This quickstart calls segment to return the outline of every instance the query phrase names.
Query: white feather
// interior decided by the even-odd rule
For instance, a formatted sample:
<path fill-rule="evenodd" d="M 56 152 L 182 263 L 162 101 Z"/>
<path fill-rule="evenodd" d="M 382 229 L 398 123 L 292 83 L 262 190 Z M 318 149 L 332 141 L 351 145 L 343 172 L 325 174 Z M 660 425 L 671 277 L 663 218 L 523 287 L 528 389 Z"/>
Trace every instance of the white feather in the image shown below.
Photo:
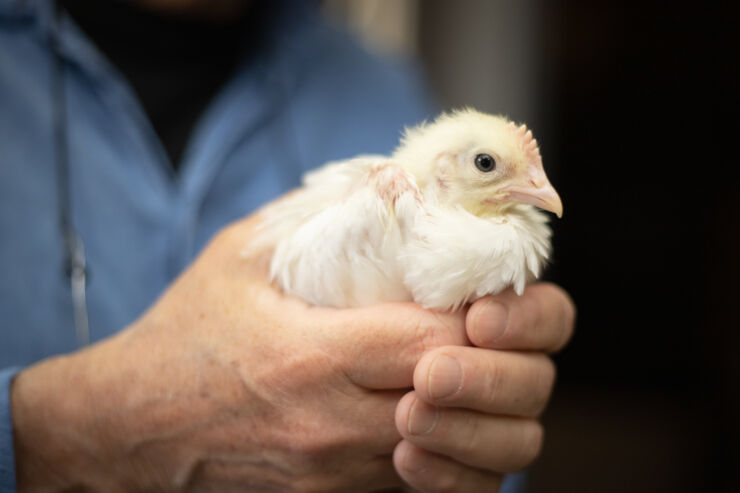
<path fill-rule="evenodd" d="M 488 294 L 497 293 L 512 285 L 520 295 L 528 281 L 538 276 L 542 265 L 548 256 L 550 231 L 546 224 L 546 216 L 531 206 L 519 205 L 504 217 L 483 219 L 473 215 L 460 207 L 452 209 L 437 207 L 427 207 L 427 213 L 418 220 L 413 232 L 413 240 L 406 243 L 403 253 L 405 269 L 404 282 L 413 295 L 413 299 L 427 307 L 442 309 L 457 309 L 463 304 Z"/>
<path fill-rule="evenodd" d="M 454 139 L 465 142 L 463 129 L 443 133 L 433 124 L 411 130 L 393 157 L 367 156 L 330 163 L 304 176 L 304 186 L 292 195 L 267 208 L 259 237 L 250 248 L 274 248 L 270 266 L 270 277 L 288 294 L 299 296 L 312 304 L 337 307 L 361 306 L 390 301 L 416 301 L 429 308 L 453 310 L 486 294 L 497 293 L 511 286 L 521 295 L 527 283 L 539 276 L 550 252 L 550 230 L 547 224 L 547 215 L 530 205 L 512 204 L 496 209 L 496 213 L 474 215 L 464 208 L 460 198 L 474 200 L 474 190 L 459 188 L 452 193 L 449 188 L 459 183 L 459 176 L 451 175 L 449 162 L 442 168 L 432 163 L 440 153 L 426 148 L 432 146 L 451 146 Z M 506 120 L 467 111 L 459 114 L 481 133 L 481 121 L 490 123 L 491 127 L 480 139 L 492 134 L 511 149 L 508 156 L 526 156 L 517 143 L 508 141 Z M 454 114 L 439 119 L 441 125 L 454 125 Z M 443 135 L 453 135 L 447 141 L 441 142 Z M 406 162 L 417 155 L 420 162 Z M 425 151 L 410 152 L 415 146 Z"/>
<path fill-rule="evenodd" d="M 330 164 L 307 177 L 305 190 L 269 209 L 260 244 L 273 243 L 275 248 L 271 264 L 270 275 L 286 293 L 296 295 L 316 305 L 340 307 L 369 305 L 383 301 L 408 301 L 412 298 L 403 283 L 404 272 L 399 256 L 406 239 L 408 228 L 422 210 L 419 191 L 410 175 L 402 169 L 389 163 L 387 158 L 365 157 L 344 162 Z"/>

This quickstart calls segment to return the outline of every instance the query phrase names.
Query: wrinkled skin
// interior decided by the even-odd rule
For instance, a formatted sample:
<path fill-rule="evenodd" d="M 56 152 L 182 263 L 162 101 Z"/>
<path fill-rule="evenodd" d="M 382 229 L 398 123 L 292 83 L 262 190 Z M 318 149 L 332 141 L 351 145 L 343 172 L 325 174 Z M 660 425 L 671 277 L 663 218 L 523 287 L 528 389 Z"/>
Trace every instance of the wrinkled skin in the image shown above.
<path fill-rule="evenodd" d="M 253 217 L 226 228 L 140 319 L 114 337 L 73 354 L 46 360 L 18 374 L 12 387 L 11 398 L 19 491 L 52 491 L 76 488 L 113 492 L 150 491 L 376 491 L 408 484 L 421 491 L 496 491 L 503 473 L 521 469 L 534 459 L 541 447 L 542 431 L 536 419 L 550 395 L 554 378 L 553 364 L 542 353 L 558 349 L 567 341 L 573 326 L 573 305 L 560 289 L 550 285 L 532 286 L 521 299 L 509 293 L 477 301 L 467 312 L 434 313 L 407 302 L 345 310 L 312 307 L 297 299 L 283 296 L 267 282 L 265 257 L 239 255 L 253 234 L 256 221 Z M 451 396 L 442 397 L 440 387 L 450 376 L 436 358 L 444 354 L 461 362 L 463 379 Z M 436 425 L 424 435 L 408 424 L 410 415 L 432 414 L 439 409 Z"/>

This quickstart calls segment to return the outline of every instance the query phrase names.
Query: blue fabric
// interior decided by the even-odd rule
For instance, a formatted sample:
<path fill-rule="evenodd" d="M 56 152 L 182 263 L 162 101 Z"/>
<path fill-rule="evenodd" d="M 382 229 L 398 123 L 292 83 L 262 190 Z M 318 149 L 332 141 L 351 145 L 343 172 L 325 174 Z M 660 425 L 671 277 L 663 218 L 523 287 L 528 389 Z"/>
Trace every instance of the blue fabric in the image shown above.
<path fill-rule="evenodd" d="M 59 34 L 51 22 L 47 2 L 20 1 L 15 12 L 5 0 L 0 9 L 0 227 L 0 313 L 3 323 L 0 365 L 25 365 L 48 356 L 76 349 L 68 279 L 62 274 L 64 251 L 59 229 L 52 123 L 51 50 L 48 38 L 58 38 L 66 66 L 72 221 L 84 241 L 90 270 L 88 298 L 93 341 L 104 338 L 128 325 L 157 297 L 218 229 L 299 183 L 299 174 L 326 161 L 369 152 L 389 152 L 396 143 L 401 128 L 429 116 L 429 107 L 414 72 L 405 67 L 391 66 L 369 57 L 341 34 L 309 17 L 292 20 L 289 35 L 280 37 L 263 58 L 241 70 L 220 93 L 197 125 L 178 175 L 173 173 L 168 157 L 129 85 L 70 21 L 66 19 Z M 22 15 L 35 6 L 35 16 Z"/>
<path fill-rule="evenodd" d="M 0 370 L 0 492 L 14 491 L 15 481 L 15 474 L 14 465 L 12 425 L 8 399 L 11 381 L 14 376 L 17 372 L 19 368 L 9 368 Z"/>
<path fill-rule="evenodd" d="M 512 475 L 508 475 L 504 477 L 504 480 L 498 493 L 520 493 L 525 491 L 526 485 L 526 474 L 522 472 Z"/>
<path fill-rule="evenodd" d="M 134 93 L 124 79 L 67 16 L 57 27 L 49 0 L 0 0 L 0 321 L 0 368 L 9 368 L 0 372 L 0 491 L 14 491 L 13 456 L 8 386 L 17 369 L 53 355 L 77 350 L 69 282 L 63 271 L 64 250 L 59 225 L 53 130 L 52 69 L 55 51 L 64 59 L 67 108 L 72 222 L 84 241 L 90 273 L 87 295 L 92 341 L 103 339 L 127 326 L 149 306 L 218 229 L 298 184 L 302 172 L 325 162 L 362 153 L 388 153 L 397 143 L 400 128 L 432 116 L 434 109 L 414 68 L 391 64 L 369 57 L 343 34 L 319 21 L 303 2 L 293 2 L 260 59 L 242 68 L 218 95 L 197 124 L 177 175 Z"/>
<path fill-rule="evenodd" d="M 412 68 L 385 63 L 368 56 L 343 34 L 321 23 L 310 11 L 294 1 L 263 56 L 240 70 L 218 95 L 197 124 L 178 175 L 174 175 L 168 157 L 130 86 L 69 18 L 63 17 L 58 30 L 50 2 L 42 0 L 0 1 L 0 321 L 0 368 L 28 365 L 49 356 L 77 349 L 69 283 L 63 271 L 64 250 L 59 228 L 52 117 L 53 107 L 51 75 L 55 45 L 65 64 L 70 164 L 72 222 L 84 241 L 90 272 L 87 294 L 92 341 L 100 340 L 127 326 L 146 309 L 218 229 L 298 184 L 301 173 L 326 161 L 366 153 L 387 153 L 396 145 L 400 129 L 430 116 L 433 108 Z M 13 459 L 8 390 L 0 392 L 0 491 L 13 491 Z M 2 372 L 2 383 L 7 386 L 13 371 Z"/>

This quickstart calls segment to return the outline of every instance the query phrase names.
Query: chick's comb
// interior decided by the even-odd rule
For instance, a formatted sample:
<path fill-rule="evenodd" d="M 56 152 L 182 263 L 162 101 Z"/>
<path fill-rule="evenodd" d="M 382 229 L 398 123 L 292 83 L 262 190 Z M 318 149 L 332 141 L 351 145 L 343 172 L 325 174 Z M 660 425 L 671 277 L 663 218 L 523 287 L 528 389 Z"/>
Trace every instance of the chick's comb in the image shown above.
<path fill-rule="evenodd" d="M 528 130 L 525 124 L 517 127 L 515 123 L 511 122 L 508 125 L 511 131 L 513 132 L 520 143 L 521 148 L 525 151 L 527 157 L 530 164 L 542 168 L 542 160 L 537 142 L 533 137 L 531 130 Z"/>

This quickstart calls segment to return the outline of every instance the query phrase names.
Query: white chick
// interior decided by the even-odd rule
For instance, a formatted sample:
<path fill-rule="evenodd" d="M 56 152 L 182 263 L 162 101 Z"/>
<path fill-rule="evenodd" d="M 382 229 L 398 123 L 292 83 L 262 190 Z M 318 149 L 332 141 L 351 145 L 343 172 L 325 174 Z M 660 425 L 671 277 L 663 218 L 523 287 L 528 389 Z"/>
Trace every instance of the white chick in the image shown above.
<path fill-rule="evenodd" d="M 545 175 L 537 143 L 524 125 L 518 127 L 504 118 L 466 109 L 439 116 L 434 122 L 408 129 L 392 156 L 362 156 L 344 161 L 330 163 L 304 176 L 304 184 L 297 192 L 267 209 L 257 246 L 274 248 L 269 275 L 287 294 L 296 295 L 317 306 L 352 307 L 391 301 L 416 301 L 426 307 L 444 310 L 454 309 L 487 294 L 500 292 L 511 285 L 520 295 L 527 282 L 538 277 L 549 254 L 551 233 L 543 209 L 562 216 L 562 202 Z"/>

